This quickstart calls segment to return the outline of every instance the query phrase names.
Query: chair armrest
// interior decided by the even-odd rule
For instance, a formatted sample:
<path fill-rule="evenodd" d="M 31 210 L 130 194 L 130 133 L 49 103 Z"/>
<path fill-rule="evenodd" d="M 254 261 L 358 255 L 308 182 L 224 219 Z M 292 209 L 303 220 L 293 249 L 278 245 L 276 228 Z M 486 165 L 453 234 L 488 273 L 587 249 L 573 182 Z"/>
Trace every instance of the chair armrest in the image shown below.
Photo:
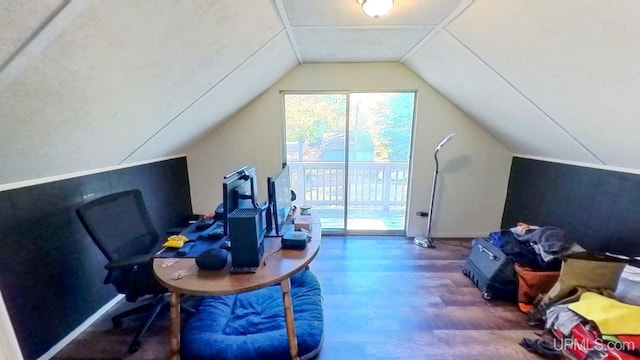
<path fill-rule="evenodd" d="M 129 258 L 118 261 L 114 261 L 109 263 L 105 265 L 105 269 L 110 270 L 138 265 L 145 265 L 150 262 L 153 255 L 151 254 L 145 254 Z"/>

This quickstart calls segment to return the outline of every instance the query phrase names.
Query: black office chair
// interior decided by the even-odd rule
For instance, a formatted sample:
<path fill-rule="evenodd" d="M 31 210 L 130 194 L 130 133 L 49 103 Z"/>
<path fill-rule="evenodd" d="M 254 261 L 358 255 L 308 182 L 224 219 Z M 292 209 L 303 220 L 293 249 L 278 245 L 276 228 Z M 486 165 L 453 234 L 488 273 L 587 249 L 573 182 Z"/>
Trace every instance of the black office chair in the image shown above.
<path fill-rule="evenodd" d="M 123 318 L 149 312 L 149 316 L 136 333 L 129 347 L 129 352 L 134 354 L 139 348 L 141 339 L 153 320 L 162 308 L 168 304 L 167 289 L 157 283 L 152 272 L 152 257 L 154 253 L 160 246 L 160 238 L 150 218 L 140 190 L 130 190 L 101 197 L 81 206 L 76 212 L 87 232 L 107 259 L 108 263 L 105 267 L 108 271 L 103 284 L 113 284 L 118 292 L 125 295 L 127 301 L 134 302 L 145 296 L 151 296 L 151 301 L 116 315 L 112 318 L 113 328 L 121 328 Z"/>

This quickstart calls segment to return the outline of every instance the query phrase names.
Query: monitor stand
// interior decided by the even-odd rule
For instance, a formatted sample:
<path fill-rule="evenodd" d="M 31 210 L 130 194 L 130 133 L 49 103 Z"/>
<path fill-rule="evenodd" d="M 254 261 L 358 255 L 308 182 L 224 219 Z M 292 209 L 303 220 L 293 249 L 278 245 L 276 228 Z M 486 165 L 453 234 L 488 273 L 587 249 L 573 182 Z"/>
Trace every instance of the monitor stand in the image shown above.
<path fill-rule="evenodd" d="M 265 233 L 265 237 L 280 237 L 286 232 L 295 230 L 295 227 L 293 223 L 285 223 L 282 228 L 279 234 L 275 229 L 267 229 Z"/>

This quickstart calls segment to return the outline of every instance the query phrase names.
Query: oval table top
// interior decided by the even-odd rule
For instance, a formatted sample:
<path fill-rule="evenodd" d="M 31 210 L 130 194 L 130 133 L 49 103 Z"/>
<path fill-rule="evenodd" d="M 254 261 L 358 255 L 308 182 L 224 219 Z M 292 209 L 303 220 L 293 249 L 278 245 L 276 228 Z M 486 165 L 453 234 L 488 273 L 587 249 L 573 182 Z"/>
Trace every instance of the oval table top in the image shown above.
<path fill-rule="evenodd" d="M 321 241 L 321 226 L 319 220 L 315 215 L 311 215 L 311 240 L 307 242 L 307 247 L 303 250 L 295 250 L 281 249 L 281 237 L 264 237 L 264 252 L 260 265 L 255 273 L 247 274 L 234 274 L 230 273 L 231 263 L 231 254 L 225 268 L 221 270 L 207 270 L 199 269 L 195 262 L 195 258 L 175 258 L 176 262 L 166 267 L 167 258 L 154 258 L 153 263 L 153 271 L 157 280 L 170 291 L 176 293 L 201 296 L 214 295 L 223 295 L 239 293 L 254 290 L 279 283 L 308 265 L 317 255 Z M 183 271 L 187 274 L 179 279 L 171 279 L 178 271 Z"/>

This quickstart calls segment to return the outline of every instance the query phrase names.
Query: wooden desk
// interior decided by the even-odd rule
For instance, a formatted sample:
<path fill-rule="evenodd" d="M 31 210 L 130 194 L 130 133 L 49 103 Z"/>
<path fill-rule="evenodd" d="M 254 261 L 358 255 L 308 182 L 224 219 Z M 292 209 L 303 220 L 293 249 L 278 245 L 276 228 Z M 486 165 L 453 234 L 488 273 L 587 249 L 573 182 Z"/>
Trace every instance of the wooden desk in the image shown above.
<path fill-rule="evenodd" d="M 264 254 L 260 265 L 255 274 L 230 274 L 231 258 L 229 258 L 225 269 L 216 271 L 198 269 L 194 258 L 179 258 L 178 262 L 170 266 L 162 267 L 163 258 L 156 258 L 153 262 L 153 271 L 157 280 L 171 292 L 170 305 L 170 349 L 169 360 L 180 360 L 180 294 L 201 296 L 234 294 L 258 289 L 279 283 L 282 290 L 287 333 L 291 358 L 298 359 L 298 349 L 290 290 L 290 277 L 300 270 L 308 266 L 315 257 L 319 249 L 321 241 L 321 225 L 319 219 L 312 214 L 312 239 L 308 242 L 306 250 L 278 250 L 281 246 L 279 237 L 264 239 Z M 187 275 L 181 279 L 173 280 L 172 275 L 179 271 L 186 271 Z"/>

